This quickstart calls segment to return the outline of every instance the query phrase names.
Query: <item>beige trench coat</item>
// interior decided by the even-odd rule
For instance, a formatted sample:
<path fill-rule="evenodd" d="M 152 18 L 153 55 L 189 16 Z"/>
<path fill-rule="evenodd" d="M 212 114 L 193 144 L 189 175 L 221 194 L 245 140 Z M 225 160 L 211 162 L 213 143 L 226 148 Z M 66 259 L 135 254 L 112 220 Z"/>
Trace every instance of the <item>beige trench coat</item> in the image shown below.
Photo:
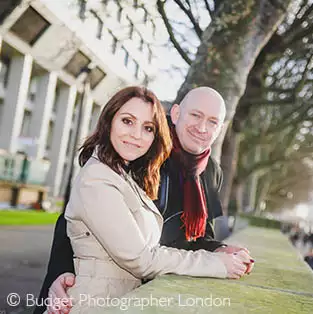
<path fill-rule="evenodd" d="M 201 250 L 194 252 L 165 247 L 158 244 L 160 240 L 163 218 L 154 204 L 134 181 L 129 174 L 119 175 L 106 165 L 102 163 L 93 155 L 79 173 L 73 185 L 70 200 L 65 212 L 65 217 L 67 221 L 67 232 L 73 246 L 75 271 L 77 276 L 75 284 L 68 292 L 74 303 L 71 313 L 86 313 L 99 312 L 99 306 L 104 306 L 104 299 L 120 297 L 126 293 L 141 285 L 141 278 L 154 278 L 155 276 L 169 273 L 203 277 L 216 277 L 225 278 L 227 273 L 226 269 L 219 256 L 224 253 L 214 253 Z M 92 306 L 98 306 L 98 310 Z M 98 298 L 101 303 L 97 302 Z"/>

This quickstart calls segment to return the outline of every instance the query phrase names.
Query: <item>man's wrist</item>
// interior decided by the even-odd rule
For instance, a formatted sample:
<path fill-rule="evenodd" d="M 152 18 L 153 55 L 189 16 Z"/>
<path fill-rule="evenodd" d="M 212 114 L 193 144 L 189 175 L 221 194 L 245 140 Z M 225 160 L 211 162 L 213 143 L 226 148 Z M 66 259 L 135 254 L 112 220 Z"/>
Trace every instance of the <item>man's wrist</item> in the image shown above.
<path fill-rule="evenodd" d="M 221 245 L 217 247 L 214 251 L 216 252 L 223 251 L 223 249 L 227 247 L 227 245 L 225 244 L 221 244 Z"/>

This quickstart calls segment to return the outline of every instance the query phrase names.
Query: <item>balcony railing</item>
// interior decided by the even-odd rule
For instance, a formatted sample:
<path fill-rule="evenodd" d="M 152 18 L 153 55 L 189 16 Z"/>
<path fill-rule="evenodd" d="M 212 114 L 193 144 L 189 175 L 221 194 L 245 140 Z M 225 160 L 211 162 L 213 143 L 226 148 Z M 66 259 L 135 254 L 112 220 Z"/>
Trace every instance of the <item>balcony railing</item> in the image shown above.
<path fill-rule="evenodd" d="M 0 180 L 18 183 L 22 183 L 36 185 L 43 185 L 46 183 L 46 179 L 50 166 L 50 162 L 45 160 L 37 160 L 25 157 L 24 155 L 2 154 L 0 156 Z"/>

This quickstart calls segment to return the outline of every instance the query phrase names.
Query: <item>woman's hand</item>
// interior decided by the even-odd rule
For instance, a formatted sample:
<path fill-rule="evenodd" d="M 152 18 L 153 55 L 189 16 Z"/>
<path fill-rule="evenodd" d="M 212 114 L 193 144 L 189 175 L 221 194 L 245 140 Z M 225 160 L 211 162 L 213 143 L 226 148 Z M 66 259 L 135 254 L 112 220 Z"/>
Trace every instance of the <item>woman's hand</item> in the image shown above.
<path fill-rule="evenodd" d="M 241 250 L 237 253 L 229 254 L 225 253 L 221 254 L 219 252 L 219 256 L 224 264 L 227 270 L 227 278 L 234 279 L 238 279 L 242 277 L 245 273 L 250 273 L 252 269 L 254 261 L 246 251 Z"/>
<path fill-rule="evenodd" d="M 239 251 L 234 253 L 234 255 L 235 255 L 243 261 L 243 263 L 245 263 L 247 268 L 245 273 L 248 274 L 250 274 L 253 268 L 254 264 L 255 261 L 252 258 L 246 251 L 242 250 Z"/>

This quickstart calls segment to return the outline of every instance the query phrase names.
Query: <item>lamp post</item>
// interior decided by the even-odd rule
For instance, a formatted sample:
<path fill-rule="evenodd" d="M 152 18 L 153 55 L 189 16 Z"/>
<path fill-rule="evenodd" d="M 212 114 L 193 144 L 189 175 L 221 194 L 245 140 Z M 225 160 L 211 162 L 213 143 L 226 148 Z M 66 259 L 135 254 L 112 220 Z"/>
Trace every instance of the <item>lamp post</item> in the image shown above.
<path fill-rule="evenodd" d="M 90 79 L 89 75 L 91 71 L 91 68 L 87 67 L 83 67 L 80 71 L 80 75 L 84 75 L 85 77 L 83 86 L 83 90 L 79 104 L 78 111 L 77 126 L 74 135 L 74 147 L 69 164 L 70 169 L 68 178 L 64 197 L 63 212 L 64 212 L 70 197 L 71 187 L 71 183 L 74 171 L 74 162 L 76 149 L 78 145 L 79 135 L 79 128 L 82 121 L 82 117 L 84 102 L 86 94 L 86 91 L 89 90 L 90 83 Z"/>

